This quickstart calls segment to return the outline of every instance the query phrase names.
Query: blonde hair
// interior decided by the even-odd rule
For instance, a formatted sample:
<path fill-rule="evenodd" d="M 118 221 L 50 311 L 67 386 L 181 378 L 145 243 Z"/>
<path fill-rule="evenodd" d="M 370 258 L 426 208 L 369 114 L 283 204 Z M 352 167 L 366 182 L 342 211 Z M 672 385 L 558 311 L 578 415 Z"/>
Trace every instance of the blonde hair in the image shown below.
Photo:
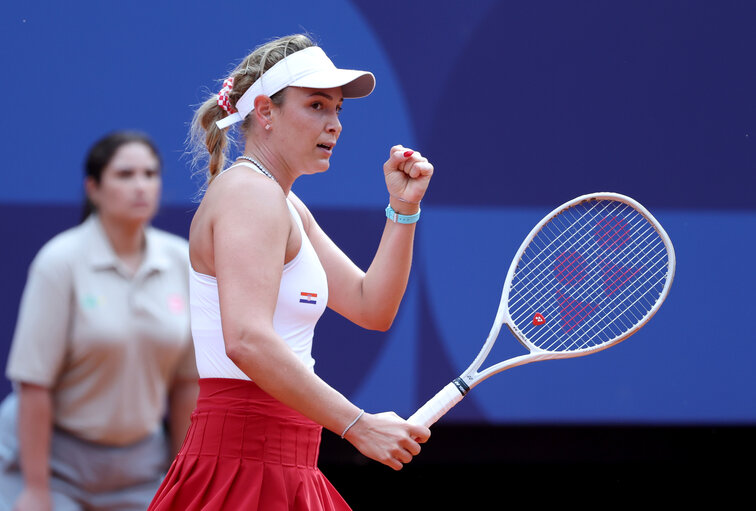
<path fill-rule="evenodd" d="M 217 103 L 217 93 L 214 93 L 195 111 L 191 126 L 189 143 L 193 154 L 195 165 L 207 158 L 206 187 L 223 169 L 226 162 L 229 145 L 233 143 L 227 129 L 219 129 L 215 122 L 228 115 Z M 229 93 L 230 105 L 235 108 L 237 102 L 248 88 L 266 71 L 279 61 L 294 52 L 316 45 L 308 35 L 297 34 L 276 39 L 260 46 L 242 60 L 229 76 L 233 78 L 233 86 Z M 274 94 L 271 98 L 275 104 L 282 104 L 285 89 Z M 241 124 L 240 131 L 245 134 L 250 124 L 249 117 Z"/>

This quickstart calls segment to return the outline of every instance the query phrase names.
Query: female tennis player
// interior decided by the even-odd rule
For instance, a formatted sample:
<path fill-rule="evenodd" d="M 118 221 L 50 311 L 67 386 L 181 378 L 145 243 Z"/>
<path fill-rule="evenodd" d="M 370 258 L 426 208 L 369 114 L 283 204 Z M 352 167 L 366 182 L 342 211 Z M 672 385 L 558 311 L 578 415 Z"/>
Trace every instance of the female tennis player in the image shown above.
<path fill-rule="evenodd" d="M 411 425 L 391 412 L 372 414 L 362 411 L 316 375 L 311 350 L 314 326 L 327 306 L 364 328 L 386 330 L 391 325 L 405 290 L 410 269 L 415 224 L 420 214 L 420 205 L 434 169 L 419 153 L 401 146 L 392 147 L 383 168 L 388 191 L 387 221 L 376 255 L 367 272 L 361 271 L 323 232 L 304 203 L 290 189 L 301 175 L 325 172 L 342 130 L 338 115 L 344 99 L 368 96 L 376 81 L 370 72 L 337 69 L 323 51 L 305 36 L 297 35 L 275 40 L 256 49 L 239 64 L 220 90 L 196 111 L 192 136 L 208 153 L 207 187 L 190 229 L 190 294 L 191 320 L 200 381 L 200 395 L 186 439 L 150 509 L 155 510 L 285 509 L 338 510 L 350 508 L 316 467 L 322 426 L 350 441 L 362 454 L 398 470 L 412 459 L 431 432 L 423 426 Z M 237 123 L 243 138 L 244 153 L 224 170 L 229 126 Z"/>

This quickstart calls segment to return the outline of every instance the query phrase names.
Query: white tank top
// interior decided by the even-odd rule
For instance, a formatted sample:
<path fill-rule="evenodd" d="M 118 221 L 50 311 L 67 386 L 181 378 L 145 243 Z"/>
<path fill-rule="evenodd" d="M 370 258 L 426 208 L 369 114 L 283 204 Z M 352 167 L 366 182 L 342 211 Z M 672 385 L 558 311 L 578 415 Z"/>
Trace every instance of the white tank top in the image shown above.
<path fill-rule="evenodd" d="M 326 275 L 317 255 L 304 230 L 301 219 L 295 208 L 287 198 L 287 205 L 301 233 L 301 247 L 294 259 L 284 265 L 273 321 L 274 328 L 296 355 L 312 371 L 315 363 L 311 353 L 315 325 L 326 308 L 328 297 L 328 287 Z M 222 331 L 217 282 L 214 277 L 199 273 L 192 268 L 190 272 L 190 299 L 191 325 L 199 378 L 230 378 L 250 380 L 226 355 Z"/>

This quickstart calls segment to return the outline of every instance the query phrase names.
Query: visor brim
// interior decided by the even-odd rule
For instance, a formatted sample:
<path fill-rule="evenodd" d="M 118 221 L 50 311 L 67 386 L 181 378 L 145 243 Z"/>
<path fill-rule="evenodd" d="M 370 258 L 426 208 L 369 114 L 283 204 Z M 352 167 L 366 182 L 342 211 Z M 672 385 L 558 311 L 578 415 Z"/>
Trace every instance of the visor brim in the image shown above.
<path fill-rule="evenodd" d="M 375 87 L 375 78 L 372 73 L 364 71 L 340 69 L 332 69 L 315 72 L 293 82 L 288 86 L 322 89 L 341 87 L 344 98 L 360 98 L 365 97 L 372 93 Z"/>

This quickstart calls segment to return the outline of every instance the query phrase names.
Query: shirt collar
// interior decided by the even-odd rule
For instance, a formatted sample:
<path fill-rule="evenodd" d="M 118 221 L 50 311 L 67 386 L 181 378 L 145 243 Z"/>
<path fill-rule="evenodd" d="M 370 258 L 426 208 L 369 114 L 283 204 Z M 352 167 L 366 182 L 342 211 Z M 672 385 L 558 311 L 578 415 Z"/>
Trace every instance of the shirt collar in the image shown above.
<path fill-rule="evenodd" d="M 147 226 L 145 230 L 146 244 L 145 258 L 143 261 L 139 271 L 165 271 L 169 269 L 172 264 L 171 260 L 166 254 L 161 236 L 158 230 L 151 226 Z"/>
<path fill-rule="evenodd" d="M 91 242 L 88 248 L 88 257 L 91 266 L 96 269 L 122 269 L 123 265 L 113 249 L 97 214 L 91 214 L 82 225 L 88 232 Z M 146 245 L 145 256 L 136 274 L 147 273 L 153 271 L 163 271 L 169 268 L 171 262 L 162 248 L 162 241 L 158 232 L 152 226 L 147 226 L 145 230 L 145 240 Z"/>

